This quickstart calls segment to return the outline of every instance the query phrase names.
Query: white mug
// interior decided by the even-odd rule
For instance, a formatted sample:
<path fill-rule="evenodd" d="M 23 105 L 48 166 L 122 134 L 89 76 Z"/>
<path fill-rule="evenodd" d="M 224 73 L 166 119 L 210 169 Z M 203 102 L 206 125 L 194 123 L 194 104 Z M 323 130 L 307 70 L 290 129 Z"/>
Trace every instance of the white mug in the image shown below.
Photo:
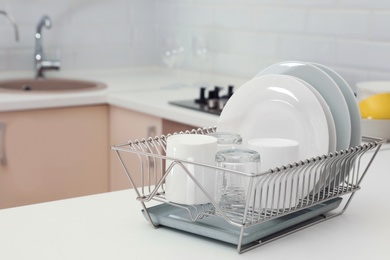
<path fill-rule="evenodd" d="M 257 151 L 260 155 L 261 173 L 273 168 L 293 163 L 299 161 L 299 142 L 290 139 L 276 138 L 263 138 L 259 139 L 253 139 L 248 141 L 248 148 Z M 279 208 L 285 208 L 295 206 L 298 202 L 297 195 L 288 197 L 284 195 L 286 191 L 286 195 L 295 194 L 298 187 L 297 183 L 292 181 L 286 176 L 285 181 L 284 181 L 271 175 L 269 175 L 259 180 L 257 187 L 257 205 L 258 207 L 260 202 L 260 208 L 270 208 L 274 209 Z"/>
<path fill-rule="evenodd" d="M 248 141 L 248 148 L 256 151 L 260 154 L 261 158 L 261 171 L 265 171 L 276 167 L 288 164 L 295 162 L 299 160 L 299 142 L 294 140 L 281 138 L 261 138 L 257 139 L 252 139 Z"/>
<path fill-rule="evenodd" d="M 175 203 L 191 205 L 209 203 L 210 201 L 204 192 L 198 187 L 189 174 L 193 176 L 212 198 L 213 198 L 215 190 L 215 169 L 190 163 L 183 163 L 184 168 L 179 164 L 174 164 L 172 168 L 168 172 L 170 165 L 176 161 L 168 160 L 166 162 L 166 171 L 167 176 L 165 180 L 165 194 L 167 200 Z M 167 140 L 166 155 L 170 157 L 208 165 L 215 165 L 215 155 L 217 151 L 217 139 L 214 137 L 205 135 L 189 134 L 180 134 L 170 136 Z"/>

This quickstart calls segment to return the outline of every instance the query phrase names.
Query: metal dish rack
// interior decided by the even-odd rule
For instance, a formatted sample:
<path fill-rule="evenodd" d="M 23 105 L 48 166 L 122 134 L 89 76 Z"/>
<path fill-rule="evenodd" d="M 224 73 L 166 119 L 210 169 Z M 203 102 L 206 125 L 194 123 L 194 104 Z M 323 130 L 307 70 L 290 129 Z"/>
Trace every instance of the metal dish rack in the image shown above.
<path fill-rule="evenodd" d="M 221 169 L 216 166 L 181 160 L 165 156 L 166 141 L 170 134 L 157 137 L 150 137 L 112 146 L 116 153 L 132 185 L 143 208 L 144 215 L 153 226 L 159 226 L 152 218 L 146 203 L 152 201 L 173 206 L 181 209 L 188 213 L 188 219 L 195 222 L 207 217 L 214 217 L 222 219 L 239 230 L 237 246 L 237 252 L 242 253 L 318 223 L 328 220 L 345 212 L 355 193 L 359 189 L 362 180 L 380 148 L 380 146 L 388 141 L 374 138 L 364 138 L 364 144 L 344 150 L 282 166 L 252 175 L 231 170 L 229 174 L 238 174 L 250 179 L 248 188 L 249 194 L 245 207 L 237 208 L 232 207 L 226 208 L 219 205 L 214 198 L 214 194 L 208 194 L 187 168 L 189 164 L 215 169 L 215 173 Z M 347 195 L 344 205 L 339 211 L 331 211 L 289 228 L 247 244 L 243 244 L 243 235 L 248 228 L 304 210 L 345 195 Z M 171 202 L 165 198 L 165 179 L 173 167 L 183 167 L 190 178 L 205 194 L 209 199 L 211 203 L 200 205 L 184 205 Z M 201 128 L 173 134 L 208 134 L 216 131 L 215 127 Z M 361 157 L 369 151 L 373 151 L 367 156 L 371 156 L 367 165 L 363 167 L 361 163 Z M 171 163 L 167 166 L 167 160 Z"/>

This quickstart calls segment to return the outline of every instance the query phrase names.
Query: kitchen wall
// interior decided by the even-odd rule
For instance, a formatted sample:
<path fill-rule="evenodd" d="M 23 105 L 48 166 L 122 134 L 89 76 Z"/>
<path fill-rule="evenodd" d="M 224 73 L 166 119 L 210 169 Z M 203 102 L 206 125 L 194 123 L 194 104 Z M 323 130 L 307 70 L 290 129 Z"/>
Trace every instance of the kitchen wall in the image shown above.
<path fill-rule="evenodd" d="M 15 43 L 12 28 L 4 19 L 0 19 L 0 69 L 30 69 L 33 65 L 34 28 L 42 14 L 49 14 L 53 20 L 53 29 L 44 31 L 44 45 L 51 55 L 56 56 L 56 49 L 60 50 L 64 69 L 85 68 L 123 67 L 137 65 L 159 65 L 193 69 L 251 77 L 264 67 L 281 60 L 300 60 L 320 62 L 337 70 L 352 86 L 356 81 L 380 79 L 390 79 L 390 31 L 387 26 L 390 22 L 390 1 L 386 0 L 110 0 L 5 0 L 0 3 L 0 8 L 12 13 L 18 22 L 22 41 Z"/>
<path fill-rule="evenodd" d="M 153 17 L 153 1 L 145 0 L 61 0 L 0 0 L 0 9 L 5 10 L 14 16 L 17 22 L 20 33 L 20 41 L 15 43 L 13 28 L 4 17 L 0 15 L 0 70 L 18 70 L 32 69 L 34 64 L 33 57 L 35 42 L 34 36 L 37 24 L 41 17 L 46 14 L 50 16 L 53 24 L 50 30 L 43 29 L 43 38 L 44 50 L 49 58 L 61 57 L 63 69 L 122 67 L 137 65 L 148 65 L 154 62 L 154 58 L 151 54 L 154 42 Z"/>
<path fill-rule="evenodd" d="M 386 0 L 230 0 L 195 0 L 191 1 L 175 0 L 168 1 L 156 1 L 157 14 L 156 18 L 158 43 L 168 35 L 178 35 L 191 52 L 191 44 L 198 42 L 207 46 L 208 51 L 206 60 L 196 59 L 190 59 L 183 66 L 193 68 L 250 76 L 254 75 L 263 68 L 275 62 L 286 60 L 302 60 L 319 62 L 332 67 L 342 74 L 353 87 L 356 81 L 379 79 L 390 79 L 390 9 L 390 1 Z M 192 50 L 192 56 L 197 57 Z"/>

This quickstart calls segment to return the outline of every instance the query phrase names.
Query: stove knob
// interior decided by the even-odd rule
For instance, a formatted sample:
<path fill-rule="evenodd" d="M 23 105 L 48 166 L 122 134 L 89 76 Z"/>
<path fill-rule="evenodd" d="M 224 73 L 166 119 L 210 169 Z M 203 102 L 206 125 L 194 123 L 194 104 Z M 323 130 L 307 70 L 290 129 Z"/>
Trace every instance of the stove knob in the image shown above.
<path fill-rule="evenodd" d="M 207 100 L 205 96 L 205 92 L 206 88 L 205 87 L 201 87 L 200 90 L 199 98 L 197 99 L 195 99 L 195 103 L 204 104 L 208 103 L 207 102 Z"/>
<path fill-rule="evenodd" d="M 210 90 L 208 93 L 207 105 L 209 109 L 213 109 L 217 108 L 218 104 L 218 94 L 219 96 L 218 90 L 217 92 L 215 88 L 214 90 Z"/>
<path fill-rule="evenodd" d="M 220 98 L 220 94 L 219 96 L 220 91 L 222 88 L 223 87 L 216 86 L 214 87 L 214 91 L 215 95 L 214 93 L 214 98 L 219 99 Z"/>
<path fill-rule="evenodd" d="M 234 86 L 233 85 L 229 85 L 228 88 L 228 98 L 230 98 L 234 93 L 233 94 L 234 88 Z"/>

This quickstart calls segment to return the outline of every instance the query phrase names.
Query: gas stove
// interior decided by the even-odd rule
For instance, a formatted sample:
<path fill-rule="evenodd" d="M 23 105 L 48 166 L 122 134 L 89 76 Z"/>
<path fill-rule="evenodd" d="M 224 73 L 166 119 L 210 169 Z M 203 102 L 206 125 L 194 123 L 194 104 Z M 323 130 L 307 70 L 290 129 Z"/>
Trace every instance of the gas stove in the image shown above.
<path fill-rule="evenodd" d="M 201 87 L 200 90 L 199 97 L 194 99 L 186 100 L 170 101 L 169 104 L 170 104 L 190 109 L 212 114 L 216 115 L 220 115 L 223 108 L 228 100 L 233 94 L 234 86 L 230 85 L 229 84 L 226 95 L 221 95 L 221 91 L 225 88 L 219 86 L 215 86 L 213 90 L 208 90 L 208 94 L 206 98 L 206 93 L 207 87 Z"/>

